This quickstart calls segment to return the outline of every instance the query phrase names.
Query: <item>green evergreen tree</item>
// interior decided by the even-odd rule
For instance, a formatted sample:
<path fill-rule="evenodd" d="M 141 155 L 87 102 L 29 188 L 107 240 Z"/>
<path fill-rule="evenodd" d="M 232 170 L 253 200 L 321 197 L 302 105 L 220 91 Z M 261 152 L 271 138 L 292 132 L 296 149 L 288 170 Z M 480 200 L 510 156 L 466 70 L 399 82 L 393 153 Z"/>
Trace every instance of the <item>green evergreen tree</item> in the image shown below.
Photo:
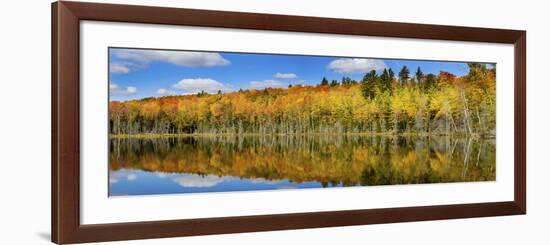
<path fill-rule="evenodd" d="M 410 72 L 407 66 L 403 66 L 398 75 L 399 79 L 399 84 L 402 86 L 406 84 L 409 79 L 409 76 Z"/>
<path fill-rule="evenodd" d="M 417 67 L 417 70 L 415 74 L 415 77 L 418 85 L 421 85 L 422 81 L 422 79 L 424 75 L 420 67 Z"/>
<path fill-rule="evenodd" d="M 342 76 L 341 84 L 344 86 L 348 86 L 353 84 L 353 80 L 351 78 L 344 76 L 343 78 Z"/>
<path fill-rule="evenodd" d="M 427 89 L 431 88 L 435 86 L 436 79 L 437 79 L 435 75 L 431 73 L 429 73 L 426 77 L 424 88 Z"/>
<path fill-rule="evenodd" d="M 390 75 L 390 72 L 385 68 L 379 78 L 380 82 L 380 89 L 383 91 L 391 91 L 391 83 L 393 79 L 392 78 Z M 391 72 L 391 67 L 390 70 Z M 393 74 L 393 71 L 392 72 Z"/>
<path fill-rule="evenodd" d="M 328 86 L 329 84 L 328 79 L 327 81 L 326 77 L 323 77 L 323 78 L 320 85 L 323 86 Z"/>
<path fill-rule="evenodd" d="M 198 97 L 203 97 L 208 95 L 208 93 L 203 90 L 202 90 L 198 93 L 197 94 Z"/>
<path fill-rule="evenodd" d="M 372 70 L 364 76 L 361 82 L 361 91 L 363 96 L 367 99 L 373 99 L 375 95 L 375 90 L 378 77 L 375 70 Z"/>
<path fill-rule="evenodd" d="M 488 70 L 485 64 L 479 63 L 468 63 L 469 71 L 468 76 L 467 74 L 468 80 L 469 80 L 473 82 L 482 80 L 486 75 Z"/>
<path fill-rule="evenodd" d="M 394 72 L 390 67 L 388 70 L 388 75 L 390 84 L 390 86 L 393 81 L 395 76 Z M 391 85 L 390 88 L 391 90 Z"/>

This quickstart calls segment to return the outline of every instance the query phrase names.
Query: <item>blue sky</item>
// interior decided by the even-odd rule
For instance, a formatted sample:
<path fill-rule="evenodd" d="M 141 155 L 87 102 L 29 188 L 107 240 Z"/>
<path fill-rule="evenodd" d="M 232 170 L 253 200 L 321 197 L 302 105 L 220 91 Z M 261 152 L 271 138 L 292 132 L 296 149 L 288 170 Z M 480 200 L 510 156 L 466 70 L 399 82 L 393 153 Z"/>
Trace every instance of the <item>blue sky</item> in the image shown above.
<path fill-rule="evenodd" d="M 126 100 L 180 94 L 194 94 L 203 90 L 209 93 L 216 93 L 219 89 L 223 92 L 229 92 L 241 89 L 262 89 L 266 87 L 286 87 L 290 84 L 317 85 L 325 76 L 329 81 L 335 79 L 339 81 L 344 75 L 359 81 L 365 73 L 373 69 L 379 71 L 385 68 L 392 68 L 396 75 L 404 64 L 409 68 L 412 76 L 419 65 L 424 74 L 431 73 L 437 74 L 441 71 L 446 71 L 461 76 L 468 72 L 467 64 L 463 62 L 448 62 L 384 59 L 356 58 L 312 56 L 259 54 L 213 52 L 202 52 L 109 48 L 109 76 L 110 100 Z"/>

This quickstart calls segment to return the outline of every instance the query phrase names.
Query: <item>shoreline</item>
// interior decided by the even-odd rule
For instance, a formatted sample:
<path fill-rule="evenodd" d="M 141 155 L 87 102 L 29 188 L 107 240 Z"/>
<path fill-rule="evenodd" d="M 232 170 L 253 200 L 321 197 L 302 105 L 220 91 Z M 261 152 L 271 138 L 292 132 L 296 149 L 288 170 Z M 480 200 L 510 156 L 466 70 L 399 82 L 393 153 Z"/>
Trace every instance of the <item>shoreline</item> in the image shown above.
<path fill-rule="evenodd" d="M 492 135 L 468 134 L 457 133 L 453 134 L 433 133 L 398 133 L 398 134 L 382 132 L 379 133 L 375 132 L 367 132 L 365 133 L 294 133 L 290 134 L 286 133 L 274 133 L 270 134 L 260 133 L 239 133 L 241 134 L 233 133 L 181 133 L 176 134 L 168 133 L 167 134 L 157 133 L 124 134 L 109 134 L 110 139 L 142 138 L 174 138 L 197 137 L 262 137 L 260 136 L 275 137 L 300 136 L 320 136 L 324 135 L 335 136 L 362 136 L 395 137 L 434 137 L 469 138 L 492 139 L 496 139 L 496 136 Z"/>

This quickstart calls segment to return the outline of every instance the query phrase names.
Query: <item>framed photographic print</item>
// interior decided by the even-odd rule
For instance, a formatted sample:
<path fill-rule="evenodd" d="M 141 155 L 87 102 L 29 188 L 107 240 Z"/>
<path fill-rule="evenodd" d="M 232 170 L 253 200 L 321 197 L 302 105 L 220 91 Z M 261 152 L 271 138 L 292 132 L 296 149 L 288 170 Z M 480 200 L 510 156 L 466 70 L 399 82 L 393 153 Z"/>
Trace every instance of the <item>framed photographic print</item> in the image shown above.
<path fill-rule="evenodd" d="M 522 214 L 526 212 L 525 185 L 525 121 L 526 31 L 262 14 L 61 1 L 52 4 L 52 242 L 73 243 L 355 225 Z"/>

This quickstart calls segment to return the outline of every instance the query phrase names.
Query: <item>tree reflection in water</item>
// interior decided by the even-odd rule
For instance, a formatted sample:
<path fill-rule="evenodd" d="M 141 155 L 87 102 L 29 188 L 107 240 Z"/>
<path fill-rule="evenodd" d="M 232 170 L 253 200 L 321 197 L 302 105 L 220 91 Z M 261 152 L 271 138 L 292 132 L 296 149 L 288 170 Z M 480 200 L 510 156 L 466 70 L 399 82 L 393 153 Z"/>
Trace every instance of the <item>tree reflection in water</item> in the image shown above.
<path fill-rule="evenodd" d="M 147 173 L 155 173 L 159 176 L 170 174 L 180 174 L 177 178 L 180 183 L 190 183 L 197 177 L 214 184 L 202 186 L 202 192 L 256 189 L 275 189 L 282 187 L 275 183 L 305 183 L 295 188 L 346 186 L 366 186 L 403 184 L 494 181 L 496 176 L 495 161 L 495 139 L 436 137 L 371 136 L 326 134 L 326 135 L 211 136 L 181 137 L 173 138 L 115 138 L 110 141 L 109 167 L 112 176 L 129 171 L 137 170 Z M 169 192 L 186 193 L 186 187 L 201 188 L 199 184 L 184 186 Z M 161 193 L 150 188 L 134 193 L 145 194 Z M 247 182 L 239 188 L 234 187 L 236 181 Z M 224 179 L 234 184 L 224 187 Z M 111 181 L 111 187 L 121 184 L 117 181 Z M 218 189 L 212 190 L 207 188 L 215 185 Z M 126 181 L 124 185 L 131 185 L 132 181 Z"/>

